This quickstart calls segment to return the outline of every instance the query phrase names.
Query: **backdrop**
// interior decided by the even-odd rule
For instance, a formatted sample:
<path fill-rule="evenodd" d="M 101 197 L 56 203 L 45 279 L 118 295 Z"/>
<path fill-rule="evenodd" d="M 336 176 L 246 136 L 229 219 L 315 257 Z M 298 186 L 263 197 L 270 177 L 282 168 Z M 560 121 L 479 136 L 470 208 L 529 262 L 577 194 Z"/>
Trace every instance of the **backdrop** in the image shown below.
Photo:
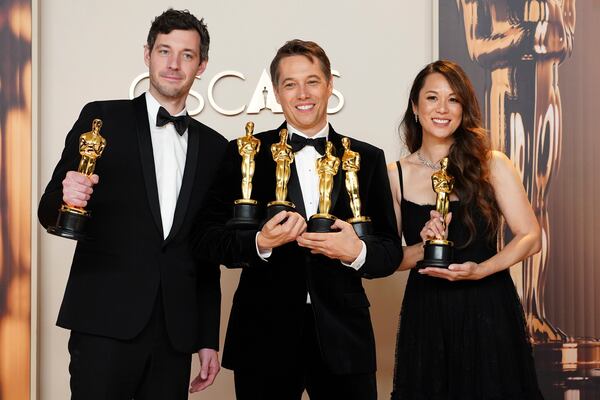
<path fill-rule="evenodd" d="M 206 72 L 193 86 L 205 105 L 195 117 L 232 139 L 243 134 L 247 120 L 255 121 L 256 132 L 278 126 L 283 117 L 265 108 L 257 114 L 248 114 L 255 91 L 259 91 L 259 103 L 263 105 L 261 76 L 277 50 L 285 41 L 296 37 L 316 41 L 324 47 L 339 75 L 333 83 L 345 101 L 341 110 L 329 117 L 339 132 L 365 140 L 385 149 L 389 162 L 399 158 L 401 147 L 397 132 L 398 121 L 407 101 L 409 85 L 418 70 L 432 59 L 432 2 L 405 0 L 359 0 L 283 2 L 275 0 L 235 1 L 145 0 L 106 0 L 102 2 L 87 0 L 44 0 L 39 2 L 39 41 L 40 117 L 38 122 L 39 171 L 35 171 L 34 197 L 38 199 L 62 150 L 65 136 L 85 103 L 92 100 L 129 97 L 130 86 L 138 76 L 147 70 L 143 62 L 143 48 L 151 20 L 167 7 L 187 8 L 196 15 L 205 17 L 211 36 L 210 58 Z M 37 359 L 39 374 L 39 398 L 43 400 L 68 398 L 68 332 L 54 326 L 73 252 L 73 243 L 47 234 L 39 230 L 39 351 Z M 377 343 L 379 396 L 386 400 L 390 393 L 398 316 L 406 277 L 406 273 L 397 273 L 392 277 L 365 283 L 370 298 Z M 214 386 L 203 393 L 189 397 L 193 399 L 229 400 L 234 398 L 232 372 L 223 369 Z M 238 271 L 222 270 L 222 333 L 228 318 L 232 295 L 238 280 Z M 245 106 L 239 114 L 229 116 L 219 112 L 212 103 L 222 110 L 233 111 Z M 333 96 L 329 108 L 339 107 L 339 98 Z M 215 80 L 210 91 L 212 80 L 231 70 L 242 78 L 229 74 Z M 198 108 L 201 102 L 191 97 L 189 107 Z M 148 86 L 143 79 L 135 89 L 137 93 Z"/>
<path fill-rule="evenodd" d="M 459 61 L 475 83 L 494 147 L 505 152 L 515 162 L 543 231 L 543 245 L 541 253 L 512 268 L 512 274 L 521 294 L 535 353 L 538 375 L 547 399 L 597 399 L 600 393 L 600 343 L 596 340 L 600 335 L 600 292 L 593 289 L 600 284 L 597 228 L 600 224 L 600 215 L 596 211 L 599 179 L 597 175 L 599 143 L 595 120 L 600 104 L 597 94 L 600 89 L 597 67 L 600 57 L 596 49 L 600 31 L 600 1 L 550 0 L 540 1 L 496 0 L 439 1 L 439 56 Z"/>
<path fill-rule="evenodd" d="M 1 0 L 0 5 L 0 48 L 3 54 L 0 58 L 0 400 L 28 399 L 30 383 L 30 339 L 31 217 L 31 109 L 32 89 L 31 85 L 32 31 L 31 2 L 24 0 Z"/>

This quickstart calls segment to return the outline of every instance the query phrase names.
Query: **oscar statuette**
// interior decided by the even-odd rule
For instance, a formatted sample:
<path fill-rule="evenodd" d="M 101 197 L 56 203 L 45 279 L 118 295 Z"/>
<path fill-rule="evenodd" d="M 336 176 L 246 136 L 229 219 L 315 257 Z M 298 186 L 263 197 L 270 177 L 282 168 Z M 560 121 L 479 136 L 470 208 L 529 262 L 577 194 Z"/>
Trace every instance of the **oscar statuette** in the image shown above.
<path fill-rule="evenodd" d="M 453 262 L 453 255 L 454 253 L 453 242 L 445 239 L 432 239 L 426 241 L 424 247 L 424 259 L 416 263 L 418 268 L 424 268 L 429 266 L 433 267 L 446 268 Z M 436 201 L 436 210 L 440 213 L 445 225 L 446 217 L 449 211 L 450 195 L 453 189 L 454 182 L 454 178 L 447 173 L 448 159 L 447 156 L 440 161 L 441 169 L 433 173 L 431 178 L 433 190 L 437 194 Z"/>
<path fill-rule="evenodd" d="M 280 136 L 280 141 L 271 145 L 271 151 L 273 159 L 276 164 L 276 168 L 275 173 L 276 177 L 275 200 L 268 203 L 267 208 L 267 220 L 271 219 L 275 215 L 282 211 L 295 211 L 295 205 L 291 202 L 286 200 L 288 191 L 287 186 L 291 173 L 291 165 L 294 160 L 294 154 L 291 147 L 287 142 L 288 133 L 287 129 L 281 129 L 279 134 Z"/>
<path fill-rule="evenodd" d="M 337 218 L 329 213 L 331 206 L 331 193 L 333 188 L 334 178 L 338 171 L 340 163 L 340 159 L 332 154 L 333 148 L 332 142 L 327 141 L 324 155 L 317 160 L 317 171 L 319 178 L 319 204 L 318 213 L 311 216 L 306 227 L 308 232 L 320 232 L 324 233 L 337 231 L 331 227 Z"/>
<path fill-rule="evenodd" d="M 248 122 L 245 127 L 245 135 L 237 139 L 237 143 L 238 151 L 242 159 L 241 166 L 242 181 L 241 184 L 242 198 L 234 201 L 233 212 L 233 217 L 227 222 L 226 227 L 233 229 L 253 229 L 259 226 L 258 213 L 258 201 L 251 199 L 252 187 L 252 181 L 255 169 L 255 156 L 260 150 L 260 140 L 253 136 L 254 122 Z"/>
<path fill-rule="evenodd" d="M 350 149 L 350 139 L 345 136 L 342 140 L 342 144 L 345 150 L 341 160 L 342 164 L 342 168 L 345 172 L 345 186 L 349 197 L 350 205 L 353 216 L 347 220 L 353 227 L 357 235 L 361 238 L 366 236 L 372 234 L 372 223 L 369 217 L 361 215 L 361 201 L 359 195 L 359 184 L 357 172 L 360 170 L 360 154 Z"/>
<path fill-rule="evenodd" d="M 80 240 L 86 238 L 85 231 L 85 226 L 90 217 L 90 212 L 81 207 L 72 206 L 63 203 L 59 211 L 56 225 L 47 227 L 47 232 L 69 239 Z M 102 154 L 106 146 L 106 141 L 100 134 L 100 129 L 102 126 L 102 120 L 98 119 L 94 119 L 92 123 L 92 130 L 81 135 L 79 141 L 79 151 L 81 158 L 78 168 L 78 172 L 89 177 L 93 174 L 96 165 L 96 161 Z"/>

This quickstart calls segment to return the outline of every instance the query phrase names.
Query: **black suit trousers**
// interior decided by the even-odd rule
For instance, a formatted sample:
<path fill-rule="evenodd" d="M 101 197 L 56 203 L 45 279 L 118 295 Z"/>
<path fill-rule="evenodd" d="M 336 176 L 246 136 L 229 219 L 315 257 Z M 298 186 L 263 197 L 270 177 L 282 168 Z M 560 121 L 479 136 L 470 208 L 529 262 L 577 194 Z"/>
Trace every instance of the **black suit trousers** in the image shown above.
<path fill-rule="evenodd" d="M 159 295 L 148 323 L 141 333 L 131 340 L 122 340 L 72 331 L 69 343 L 70 362 L 69 369 L 71 375 L 70 386 L 73 400 L 187 400 L 190 375 L 191 355 L 174 350 L 167 333 L 161 295 Z"/>
<path fill-rule="evenodd" d="M 257 369 L 251 370 L 234 370 L 235 387 L 237 400 L 300 400 L 305 389 L 311 400 L 331 400 L 335 399 L 354 400 L 377 400 L 376 380 L 375 373 L 338 375 L 330 372 L 325 365 L 321 352 L 314 321 L 315 317 L 311 306 L 307 304 L 304 320 L 304 324 L 302 336 L 302 344 L 297 353 L 297 367 L 294 371 L 284 375 L 271 373 L 274 371 Z M 276 370 L 278 366 L 274 365 L 271 369 Z"/>

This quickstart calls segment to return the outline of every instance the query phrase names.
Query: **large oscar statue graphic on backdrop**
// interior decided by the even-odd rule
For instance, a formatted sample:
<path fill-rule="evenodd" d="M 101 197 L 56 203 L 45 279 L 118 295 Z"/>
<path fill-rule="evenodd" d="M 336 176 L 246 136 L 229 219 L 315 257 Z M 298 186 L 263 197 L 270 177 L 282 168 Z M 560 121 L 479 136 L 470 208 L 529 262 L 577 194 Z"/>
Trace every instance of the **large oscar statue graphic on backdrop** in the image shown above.
<path fill-rule="evenodd" d="M 37 258 L 32 252 L 31 208 L 32 188 L 38 183 L 32 177 L 32 155 L 37 155 L 32 149 L 32 142 L 37 135 L 32 134 L 32 84 L 37 76 L 32 74 L 32 29 L 35 25 L 36 18 L 32 16 L 32 2 L 23 0 L 1 0 L 0 5 L 0 45 L 3 51 L 0 61 L 0 343 L 0 400 L 31 399 L 31 369 L 35 367 L 37 361 L 31 350 L 31 326 L 36 317 L 32 312 L 32 300 L 31 291 L 37 289 L 31 279 L 32 261 Z M 33 104 L 38 105 L 34 97 Z"/>
<path fill-rule="evenodd" d="M 562 136 L 562 114 L 557 66 L 572 53 L 575 22 L 575 0 L 524 1 L 520 0 L 484 1 L 461 0 L 459 5 L 464 18 L 466 42 L 471 58 L 487 71 L 485 86 L 485 116 L 493 147 L 506 153 L 515 163 L 541 227 L 543 239 L 541 252 L 523 262 L 523 303 L 530 332 L 534 341 L 541 342 L 565 339 L 565 335 L 547 320 L 544 307 L 544 290 L 549 251 L 548 247 L 550 231 L 546 201 L 551 176 L 556 173 L 559 165 Z"/>
<path fill-rule="evenodd" d="M 559 86 L 559 66 L 573 51 L 575 23 L 575 0 L 556 0 L 532 1 L 502 0 L 496 1 L 456 0 L 463 21 L 467 48 L 471 59 L 485 70 L 484 92 L 485 116 L 493 147 L 506 153 L 516 165 L 542 230 L 542 251 L 535 256 L 524 261 L 522 267 L 523 303 L 529 331 L 532 339 L 541 385 L 547 399 L 563 399 L 576 392 L 588 399 L 600 394 L 593 382 L 600 374 L 600 342 L 593 339 L 582 339 L 570 337 L 549 321 L 545 311 L 545 290 L 547 271 L 551 254 L 549 246 L 551 233 L 547 205 L 551 179 L 557 172 L 560 162 L 562 135 L 562 110 Z M 503 229 L 501 236 L 504 243 L 509 240 L 507 229 Z"/>

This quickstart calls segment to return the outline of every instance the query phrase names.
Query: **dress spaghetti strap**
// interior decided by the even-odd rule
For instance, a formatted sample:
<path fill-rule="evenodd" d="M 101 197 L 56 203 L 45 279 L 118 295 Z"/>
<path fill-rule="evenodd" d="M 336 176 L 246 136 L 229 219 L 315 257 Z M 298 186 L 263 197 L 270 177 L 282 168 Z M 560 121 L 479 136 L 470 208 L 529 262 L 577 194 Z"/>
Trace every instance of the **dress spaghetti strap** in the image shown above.
<path fill-rule="evenodd" d="M 400 161 L 398 160 L 396 163 L 398 172 L 400 187 L 402 195 L 402 197 L 404 197 L 403 180 L 401 165 Z"/>

